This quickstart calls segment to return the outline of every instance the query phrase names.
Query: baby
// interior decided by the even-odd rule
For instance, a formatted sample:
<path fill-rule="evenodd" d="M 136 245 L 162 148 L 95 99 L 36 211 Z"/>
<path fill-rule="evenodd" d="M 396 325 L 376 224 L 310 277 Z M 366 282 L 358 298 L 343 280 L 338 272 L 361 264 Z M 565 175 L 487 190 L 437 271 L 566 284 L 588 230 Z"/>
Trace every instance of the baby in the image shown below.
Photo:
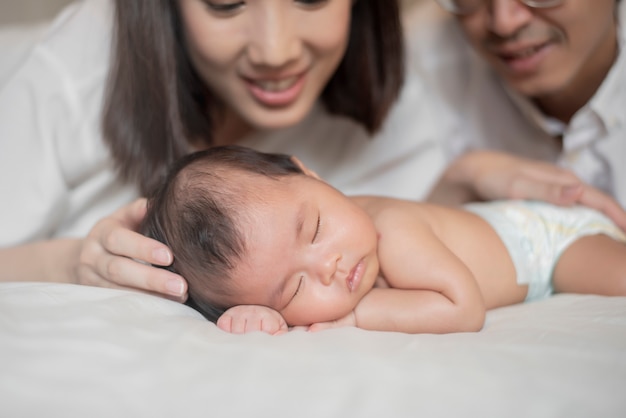
<path fill-rule="evenodd" d="M 176 256 L 171 268 L 187 279 L 189 286 L 189 304 L 226 331 L 239 332 L 262 330 L 273 334 L 285 331 L 288 326 L 306 326 L 313 330 L 349 325 L 365 329 L 417 333 L 443 333 L 481 330 L 488 309 L 546 297 L 555 292 L 626 295 L 626 236 L 609 220 L 599 213 L 583 207 L 560 208 L 536 202 L 512 201 L 473 204 L 456 208 L 371 196 L 348 197 L 326 183 L 289 156 L 261 153 L 238 146 L 216 147 L 187 156 L 174 166 L 160 189 L 149 200 L 149 208 L 142 227 L 143 233 L 168 245 Z"/>

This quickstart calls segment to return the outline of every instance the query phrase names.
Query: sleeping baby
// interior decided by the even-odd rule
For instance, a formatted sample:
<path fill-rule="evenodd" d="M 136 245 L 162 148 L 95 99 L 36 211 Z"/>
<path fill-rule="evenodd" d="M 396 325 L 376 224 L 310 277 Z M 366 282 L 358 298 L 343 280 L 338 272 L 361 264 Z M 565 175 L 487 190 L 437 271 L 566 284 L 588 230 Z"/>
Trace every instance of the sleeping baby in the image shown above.
<path fill-rule="evenodd" d="M 538 202 L 508 201 L 469 204 L 460 209 L 382 197 L 344 195 L 288 155 L 262 153 L 239 146 L 215 147 L 186 156 L 173 167 L 162 185 L 150 198 L 141 231 L 171 247 L 175 260 L 169 268 L 185 277 L 189 285 L 188 303 L 227 332 L 265 331 L 276 335 L 298 325 L 314 330 L 343 326 L 411 333 L 445 333 L 481 330 L 488 309 L 547 297 L 555 292 L 626 295 L 626 235 L 601 213 L 582 207 L 561 208 Z"/>

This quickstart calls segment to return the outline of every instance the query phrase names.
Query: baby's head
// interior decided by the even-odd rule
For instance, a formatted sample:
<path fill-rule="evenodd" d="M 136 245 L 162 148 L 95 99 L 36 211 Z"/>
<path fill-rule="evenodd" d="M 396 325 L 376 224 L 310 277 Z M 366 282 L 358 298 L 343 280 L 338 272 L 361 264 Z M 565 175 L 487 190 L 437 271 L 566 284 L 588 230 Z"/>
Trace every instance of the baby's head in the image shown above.
<path fill-rule="evenodd" d="M 338 318 L 348 313 L 371 287 L 376 277 L 370 277 L 378 268 L 376 253 L 376 233 L 369 217 L 345 196 L 304 169 L 287 155 L 262 153 L 238 146 L 215 147 L 189 155 L 174 165 L 164 183 L 149 199 L 148 212 L 141 227 L 143 233 L 168 245 L 174 254 L 174 261 L 170 269 L 182 275 L 189 284 L 189 304 L 213 322 L 228 308 L 243 304 L 264 305 L 279 311 L 290 325 L 304 325 Z"/>
<path fill-rule="evenodd" d="M 214 322 L 230 305 L 221 302 L 235 295 L 229 280 L 233 270 L 245 254 L 245 237 L 239 223 L 255 193 L 249 182 L 239 182 L 246 174 L 275 179 L 284 176 L 303 174 L 302 170 L 286 155 L 258 153 L 248 148 L 236 147 L 216 147 L 188 155 L 177 162 L 170 171 L 164 183 L 149 200 L 148 211 L 142 226 L 142 233 L 168 245 L 175 255 L 174 262 L 169 268 L 184 277 L 189 282 L 189 303 Z M 207 292 L 214 296 L 210 299 L 206 297 Z"/>

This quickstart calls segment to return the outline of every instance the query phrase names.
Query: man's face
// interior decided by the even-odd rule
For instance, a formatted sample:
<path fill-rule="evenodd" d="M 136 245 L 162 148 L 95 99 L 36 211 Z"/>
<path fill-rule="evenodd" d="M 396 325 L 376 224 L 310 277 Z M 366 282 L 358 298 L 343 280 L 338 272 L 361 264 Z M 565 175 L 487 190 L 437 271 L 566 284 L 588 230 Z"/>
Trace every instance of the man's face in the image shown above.
<path fill-rule="evenodd" d="M 539 99 L 557 95 L 578 97 L 591 87 L 595 91 L 612 65 L 617 52 L 616 25 L 614 14 L 616 0 L 564 0 L 561 5 L 548 8 L 532 8 L 517 0 L 492 0 L 485 2 L 479 10 L 467 16 L 459 16 L 458 21 L 472 45 L 491 65 L 496 72 L 515 90 L 528 97 Z"/>

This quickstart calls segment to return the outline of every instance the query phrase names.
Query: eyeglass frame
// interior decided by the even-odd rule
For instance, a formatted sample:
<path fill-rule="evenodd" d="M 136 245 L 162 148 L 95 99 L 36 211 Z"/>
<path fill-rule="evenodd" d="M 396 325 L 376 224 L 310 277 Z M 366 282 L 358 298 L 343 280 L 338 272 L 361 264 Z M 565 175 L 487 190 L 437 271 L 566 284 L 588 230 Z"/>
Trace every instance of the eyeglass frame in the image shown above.
<path fill-rule="evenodd" d="M 442 8 L 451 13 L 457 15 L 461 16 L 465 16 L 470 15 L 478 11 L 478 10 L 487 0 L 475 0 L 475 5 L 469 9 L 465 10 L 461 10 L 453 5 L 454 1 L 452 0 L 435 0 Z M 541 9 L 555 7 L 560 5 L 566 0 L 516 0 L 521 2 L 528 7 Z"/>

